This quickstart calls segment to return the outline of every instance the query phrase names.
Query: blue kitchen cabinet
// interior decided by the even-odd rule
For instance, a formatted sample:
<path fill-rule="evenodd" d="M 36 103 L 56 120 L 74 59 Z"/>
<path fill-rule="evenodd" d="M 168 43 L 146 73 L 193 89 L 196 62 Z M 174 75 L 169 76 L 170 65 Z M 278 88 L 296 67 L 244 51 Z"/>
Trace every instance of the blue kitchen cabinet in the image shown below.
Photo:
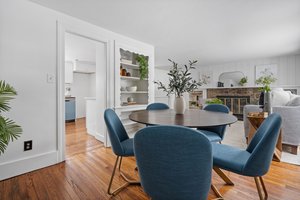
<path fill-rule="evenodd" d="M 76 104 L 75 97 L 69 97 L 65 99 L 65 120 L 66 122 L 70 122 L 75 121 L 76 117 Z"/>

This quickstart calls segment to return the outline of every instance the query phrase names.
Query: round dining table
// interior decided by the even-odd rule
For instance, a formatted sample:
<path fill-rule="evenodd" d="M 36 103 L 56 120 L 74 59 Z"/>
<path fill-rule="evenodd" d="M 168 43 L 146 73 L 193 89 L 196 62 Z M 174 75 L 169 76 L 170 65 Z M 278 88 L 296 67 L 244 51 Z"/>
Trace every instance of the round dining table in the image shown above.
<path fill-rule="evenodd" d="M 148 125 L 176 125 L 188 127 L 193 128 L 201 128 L 233 124 L 238 120 L 234 115 L 220 112 L 216 112 L 208 111 L 197 109 L 186 110 L 184 114 L 176 114 L 174 110 L 170 109 L 166 109 L 164 110 L 149 110 L 135 111 L 129 115 L 129 119 L 136 122 Z M 219 168 L 213 167 L 214 171 L 229 185 L 233 185 L 233 183 Z M 221 194 L 213 183 L 211 186 L 212 189 L 219 198 L 223 198 Z"/>
<path fill-rule="evenodd" d="M 129 115 L 129 119 L 136 122 L 148 125 L 176 125 L 188 127 L 193 128 L 201 128 L 208 127 L 225 125 L 229 125 L 236 122 L 237 118 L 231 114 L 201 110 L 196 109 L 186 110 L 184 114 L 176 114 L 174 110 L 170 109 L 166 109 L 164 110 L 146 110 L 138 111 L 134 112 Z"/>

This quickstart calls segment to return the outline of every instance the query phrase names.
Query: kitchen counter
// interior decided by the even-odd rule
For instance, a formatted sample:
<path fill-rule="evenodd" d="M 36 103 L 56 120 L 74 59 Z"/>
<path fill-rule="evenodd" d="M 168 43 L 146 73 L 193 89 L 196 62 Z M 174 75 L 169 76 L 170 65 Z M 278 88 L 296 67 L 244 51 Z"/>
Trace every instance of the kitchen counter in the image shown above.
<path fill-rule="evenodd" d="M 69 100 L 74 99 L 76 98 L 72 96 L 65 96 L 65 100 Z"/>

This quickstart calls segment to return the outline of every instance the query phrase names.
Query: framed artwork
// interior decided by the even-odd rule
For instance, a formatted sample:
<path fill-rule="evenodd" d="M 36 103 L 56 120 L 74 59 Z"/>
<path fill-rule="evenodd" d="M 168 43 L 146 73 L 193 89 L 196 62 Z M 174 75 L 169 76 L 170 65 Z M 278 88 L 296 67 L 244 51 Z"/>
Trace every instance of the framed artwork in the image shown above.
<path fill-rule="evenodd" d="M 200 72 L 199 75 L 199 81 L 203 82 L 203 85 L 211 85 L 213 81 L 213 72 L 211 71 L 202 71 L 204 72 Z"/>
<path fill-rule="evenodd" d="M 268 64 L 266 65 L 256 65 L 256 79 L 260 78 L 262 76 L 266 76 L 270 75 L 274 77 L 275 78 L 277 78 L 277 64 Z"/>

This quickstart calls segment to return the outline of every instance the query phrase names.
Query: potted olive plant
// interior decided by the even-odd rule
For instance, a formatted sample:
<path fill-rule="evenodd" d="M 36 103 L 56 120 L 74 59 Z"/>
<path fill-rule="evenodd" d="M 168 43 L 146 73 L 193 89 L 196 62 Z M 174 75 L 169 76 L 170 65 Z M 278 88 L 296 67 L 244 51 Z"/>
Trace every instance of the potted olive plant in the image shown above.
<path fill-rule="evenodd" d="M 22 132 L 22 128 L 18 125 L 12 120 L 3 116 L 3 112 L 6 112 L 10 110 L 9 102 L 17 93 L 13 87 L 1 80 L 0 81 L 0 155 L 3 154 L 7 147 L 10 141 L 14 141 L 13 140 L 18 138 Z"/>
<path fill-rule="evenodd" d="M 174 107 L 176 114 L 184 114 L 185 110 L 185 101 L 183 95 L 186 92 L 193 92 L 197 87 L 202 85 L 201 81 L 198 82 L 192 79 L 191 73 L 190 71 L 191 69 L 195 69 L 194 65 L 195 65 L 197 61 L 189 61 L 189 65 L 184 65 L 184 69 L 178 67 L 178 63 L 175 62 L 169 59 L 169 60 L 173 65 L 168 74 L 169 76 L 169 83 L 166 85 L 159 81 L 154 81 L 154 83 L 158 85 L 158 89 L 160 89 L 166 92 L 168 96 L 171 94 L 175 94 L 175 98 Z"/>
<path fill-rule="evenodd" d="M 263 75 L 256 80 L 255 82 L 257 85 L 261 85 L 260 91 L 264 92 L 264 112 L 266 112 L 270 113 L 271 109 L 271 94 L 270 96 L 271 89 L 270 85 L 275 82 L 276 82 L 277 79 L 273 76 L 273 73 L 265 70 L 265 71 L 262 72 Z"/>

